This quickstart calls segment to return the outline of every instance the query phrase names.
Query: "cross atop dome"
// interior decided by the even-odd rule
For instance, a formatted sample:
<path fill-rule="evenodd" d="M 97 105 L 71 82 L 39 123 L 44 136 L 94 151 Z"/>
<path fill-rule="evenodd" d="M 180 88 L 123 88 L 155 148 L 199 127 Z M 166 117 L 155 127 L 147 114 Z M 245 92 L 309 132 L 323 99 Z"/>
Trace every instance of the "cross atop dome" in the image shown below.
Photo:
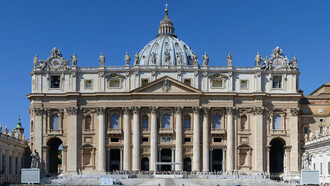
<path fill-rule="evenodd" d="M 157 37 L 160 36 L 169 35 L 174 37 L 178 37 L 174 34 L 175 27 L 174 29 L 173 22 L 173 21 L 169 19 L 168 12 L 168 5 L 166 2 L 165 7 L 165 15 L 164 19 L 160 22 L 160 24 Z"/>

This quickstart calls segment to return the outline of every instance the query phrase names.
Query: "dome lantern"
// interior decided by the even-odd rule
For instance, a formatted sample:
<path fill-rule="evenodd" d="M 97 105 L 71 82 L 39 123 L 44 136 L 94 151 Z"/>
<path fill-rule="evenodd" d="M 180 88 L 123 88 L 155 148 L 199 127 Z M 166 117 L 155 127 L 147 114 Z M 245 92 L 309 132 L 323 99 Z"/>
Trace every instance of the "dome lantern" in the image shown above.
<path fill-rule="evenodd" d="M 175 27 L 174 29 L 173 22 L 173 21 L 169 19 L 168 13 L 168 9 L 166 7 L 165 11 L 165 15 L 164 19 L 160 22 L 160 25 L 158 31 L 157 37 L 160 36 L 166 35 L 170 35 L 174 37 L 178 37 L 174 34 Z"/>

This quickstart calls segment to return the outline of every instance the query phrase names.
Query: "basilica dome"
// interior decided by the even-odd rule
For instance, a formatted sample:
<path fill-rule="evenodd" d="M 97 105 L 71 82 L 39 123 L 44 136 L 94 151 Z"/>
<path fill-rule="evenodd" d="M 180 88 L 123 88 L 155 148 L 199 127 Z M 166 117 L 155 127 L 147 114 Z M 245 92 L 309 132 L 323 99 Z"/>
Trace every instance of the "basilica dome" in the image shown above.
<path fill-rule="evenodd" d="M 165 9 L 165 15 L 164 19 L 160 23 L 158 33 L 156 38 L 147 44 L 139 53 L 139 64 L 142 65 L 184 65 L 182 66 L 197 64 L 197 57 L 195 53 L 191 49 L 191 48 L 178 38 L 174 33 L 174 28 L 172 20 L 169 19 L 168 13 L 168 9 Z"/>

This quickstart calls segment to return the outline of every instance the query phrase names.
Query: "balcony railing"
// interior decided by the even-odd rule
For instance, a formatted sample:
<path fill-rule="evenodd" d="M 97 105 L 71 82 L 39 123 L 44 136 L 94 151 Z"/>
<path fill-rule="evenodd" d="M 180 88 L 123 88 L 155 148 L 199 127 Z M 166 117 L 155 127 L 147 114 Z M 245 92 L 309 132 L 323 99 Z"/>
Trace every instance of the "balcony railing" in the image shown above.
<path fill-rule="evenodd" d="M 190 128 L 185 128 L 184 131 L 186 133 L 192 133 L 194 131 Z"/>
<path fill-rule="evenodd" d="M 62 130 L 60 129 L 49 129 L 48 132 L 50 134 L 57 135 L 61 135 L 62 134 Z"/>
<path fill-rule="evenodd" d="M 107 130 L 107 134 L 122 134 L 122 129 L 118 129 L 108 128 Z"/>
<path fill-rule="evenodd" d="M 270 133 L 273 135 L 286 135 L 287 133 L 287 131 L 285 130 L 279 130 L 271 129 Z"/>
<path fill-rule="evenodd" d="M 211 134 L 225 134 L 226 132 L 226 130 L 224 129 L 215 128 L 211 128 Z"/>
<path fill-rule="evenodd" d="M 164 134 L 170 134 L 174 133 L 174 132 L 173 128 L 160 128 L 159 131 L 159 133 Z"/>

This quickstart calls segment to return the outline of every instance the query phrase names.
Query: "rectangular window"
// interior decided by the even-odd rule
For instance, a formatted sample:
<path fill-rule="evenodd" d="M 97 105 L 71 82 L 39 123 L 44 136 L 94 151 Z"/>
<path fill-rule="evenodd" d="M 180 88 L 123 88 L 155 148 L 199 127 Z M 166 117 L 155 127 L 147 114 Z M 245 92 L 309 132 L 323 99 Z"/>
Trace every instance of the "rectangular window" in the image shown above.
<path fill-rule="evenodd" d="M 320 163 L 320 175 L 323 175 L 322 167 L 322 163 Z"/>
<path fill-rule="evenodd" d="M 50 80 L 51 82 L 51 88 L 60 88 L 60 76 L 51 76 Z"/>
<path fill-rule="evenodd" d="M 273 76 L 273 88 L 282 88 L 282 76 Z"/>
<path fill-rule="evenodd" d="M 141 86 L 143 86 L 149 83 L 149 79 L 142 79 L 141 82 Z"/>
<path fill-rule="evenodd" d="M 330 162 L 328 162 L 328 175 L 330 175 Z"/>
<path fill-rule="evenodd" d="M 223 140 L 220 138 L 214 138 L 214 142 L 221 142 Z"/>
<path fill-rule="evenodd" d="M 148 142 L 148 138 L 147 137 L 143 137 L 142 140 L 142 142 Z"/>
<path fill-rule="evenodd" d="M 114 88 L 119 88 L 120 86 L 120 80 L 110 80 L 109 83 L 109 87 Z"/>
<path fill-rule="evenodd" d="M 119 138 L 111 138 L 111 142 L 119 142 Z"/>
<path fill-rule="evenodd" d="M 184 142 L 186 143 L 191 142 L 191 138 L 184 138 Z"/>
<path fill-rule="evenodd" d="M 184 84 L 190 86 L 191 86 L 191 79 L 184 79 Z"/>
<path fill-rule="evenodd" d="M 279 115 L 275 115 L 273 118 L 273 129 L 276 130 L 281 130 L 281 116 Z"/>
<path fill-rule="evenodd" d="M 247 89 L 248 87 L 248 81 L 246 80 L 241 80 L 240 83 L 240 88 L 243 89 Z"/>
<path fill-rule="evenodd" d="M 308 132 L 308 127 L 304 127 L 304 134 L 307 134 Z"/>
<path fill-rule="evenodd" d="M 92 84 L 92 80 L 85 80 L 85 89 L 91 89 L 93 85 Z"/>
<path fill-rule="evenodd" d="M 143 119 L 142 122 L 142 128 L 144 129 L 148 129 L 148 119 Z"/>
<path fill-rule="evenodd" d="M 223 86 L 223 80 L 213 80 L 212 83 L 212 87 L 217 88 L 222 88 Z"/>

